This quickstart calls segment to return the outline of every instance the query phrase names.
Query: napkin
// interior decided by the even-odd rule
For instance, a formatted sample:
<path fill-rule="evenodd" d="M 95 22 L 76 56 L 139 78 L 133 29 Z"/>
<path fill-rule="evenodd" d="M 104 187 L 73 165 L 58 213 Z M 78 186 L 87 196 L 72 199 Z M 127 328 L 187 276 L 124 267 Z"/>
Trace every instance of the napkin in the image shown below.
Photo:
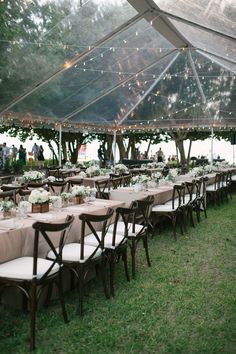
<path fill-rule="evenodd" d="M 44 221 L 51 220 L 57 218 L 58 218 L 58 216 L 53 214 L 48 213 L 42 214 L 44 213 L 35 213 L 31 214 L 28 214 L 28 215 L 31 219 L 39 221 L 43 221 L 46 220 Z"/>

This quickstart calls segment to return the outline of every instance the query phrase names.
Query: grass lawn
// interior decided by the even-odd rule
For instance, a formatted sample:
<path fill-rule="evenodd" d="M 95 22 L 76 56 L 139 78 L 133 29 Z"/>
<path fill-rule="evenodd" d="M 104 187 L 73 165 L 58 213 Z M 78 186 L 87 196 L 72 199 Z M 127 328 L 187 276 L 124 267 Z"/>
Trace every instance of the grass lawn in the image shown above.
<path fill-rule="evenodd" d="M 116 271 L 116 297 L 107 301 L 104 296 L 100 280 L 92 280 L 87 287 L 87 295 L 85 299 L 85 314 L 83 318 L 77 317 L 77 291 L 69 292 L 65 298 L 70 321 L 68 325 L 64 324 L 58 302 L 53 302 L 48 309 L 39 309 L 37 320 L 36 353 L 87 353 L 120 353 L 185 353 L 236 353 L 236 196 L 233 200 L 217 208 L 209 207 L 207 220 L 202 216 L 201 222 L 195 228 L 189 227 L 187 233 L 175 242 L 172 237 L 172 232 L 170 228 L 149 240 L 152 268 L 147 268 L 141 244 L 137 253 L 137 278 L 129 283 L 125 280 L 122 264 L 118 265 Z M 18 312 L 10 312 L 0 307 L 0 353 L 28 353 L 29 316 Z"/>

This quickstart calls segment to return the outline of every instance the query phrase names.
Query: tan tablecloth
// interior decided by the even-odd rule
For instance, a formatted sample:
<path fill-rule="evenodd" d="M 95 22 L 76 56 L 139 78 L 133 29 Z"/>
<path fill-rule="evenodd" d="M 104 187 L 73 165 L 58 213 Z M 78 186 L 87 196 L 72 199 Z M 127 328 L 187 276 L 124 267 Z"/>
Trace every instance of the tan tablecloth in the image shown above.
<path fill-rule="evenodd" d="M 127 208 L 128 207 L 129 207 L 131 203 L 132 202 L 136 200 L 141 200 L 151 195 L 154 196 L 154 205 L 157 204 L 162 204 L 171 199 L 172 197 L 173 188 L 173 184 L 170 185 L 162 186 L 155 188 L 149 188 L 148 190 L 138 191 L 140 192 L 135 192 L 133 187 L 128 187 L 120 188 L 113 190 L 110 191 L 110 200 L 117 200 L 124 201 Z"/>
<path fill-rule="evenodd" d="M 40 215 L 32 214 L 28 217 L 26 219 L 20 218 L 11 219 L 7 220 L 7 224 L 14 229 L 6 229 L 6 220 L 0 220 L 0 263 L 22 256 L 32 256 L 33 252 L 34 230 L 32 229 L 32 225 L 36 220 L 50 222 L 59 222 L 64 220 L 68 214 L 73 214 L 75 217 L 67 242 L 79 241 L 80 237 L 80 229 L 81 223 L 78 217 L 81 213 L 88 213 L 101 214 L 105 212 L 109 207 L 116 208 L 120 206 L 124 206 L 124 203 L 120 201 L 96 199 L 96 201 L 88 204 L 83 204 L 70 206 L 62 211 L 51 211 L 48 213 L 44 213 Z M 39 249 L 39 257 L 45 257 L 48 251 L 46 243 L 42 239 Z M 59 241 L 59 234 L 53 234 L 52 239 L 55 246 L 57 246 Z"/>

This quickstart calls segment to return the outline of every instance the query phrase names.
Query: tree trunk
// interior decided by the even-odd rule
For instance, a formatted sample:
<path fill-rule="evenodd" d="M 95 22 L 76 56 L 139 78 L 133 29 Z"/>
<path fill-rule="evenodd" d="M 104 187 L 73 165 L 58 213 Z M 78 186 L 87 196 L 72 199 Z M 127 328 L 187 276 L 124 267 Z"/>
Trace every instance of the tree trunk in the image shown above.
<path fill-rule="evenodd" d="M 176 145 L 179 151 L 180 157 L 180 161 L 182 168 L 185 167 L 186 167 L 186 163 L 187 163 L 185 154 L 184 145 L 184 140 L 178 140 L 180 139 L 176 140 Z"/>
<path fill-rule="evenodd" d="M 128 150 L 128 154 L 130 150 L 131 153 L 130 156 L 130 159 L 134 160 L 138 159 L 136 147 L 136 136 L 133 134 L 132 133 L 129 137 Z"/>
<path fill-rule="evenodd" d="M 190 158 L 192 143 L 192 139 L 190 139 L 189 147 L 188 151 L 187 160 L 187 167 L 189 167 L 190 162 Z"/>
<path fill-rule="evenodd" d="M 117 135 L 116 140 L 118 147 L 119 148 L 120 160 L 122 160 L 128 157 L 127 152 L 127 150 L 125 146 L 123 136 L 121 135 Z"/>

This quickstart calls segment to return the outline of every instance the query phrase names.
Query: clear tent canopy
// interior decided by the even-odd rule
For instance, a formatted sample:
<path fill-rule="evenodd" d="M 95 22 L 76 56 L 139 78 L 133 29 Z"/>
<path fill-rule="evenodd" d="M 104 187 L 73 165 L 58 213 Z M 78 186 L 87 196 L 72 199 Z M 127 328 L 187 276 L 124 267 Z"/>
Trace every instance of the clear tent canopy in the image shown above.
<path fill-rule="evenodd" d="M 0 6 L 3 6 L 12 30 L 0 39 L 1 60 L 5 67 L 0 69 L 0 116 L 2 124 L 52 128 L 58 126 L 67 131 L 121 132 L 125 131 L 132 132 L 199 128 L 236 129 L 236 2 L 232 0 L 154 0 L 32 0 L 1 0 Z M 18 4 L 18 18 L 13 17 L 14 7 Z"/>

